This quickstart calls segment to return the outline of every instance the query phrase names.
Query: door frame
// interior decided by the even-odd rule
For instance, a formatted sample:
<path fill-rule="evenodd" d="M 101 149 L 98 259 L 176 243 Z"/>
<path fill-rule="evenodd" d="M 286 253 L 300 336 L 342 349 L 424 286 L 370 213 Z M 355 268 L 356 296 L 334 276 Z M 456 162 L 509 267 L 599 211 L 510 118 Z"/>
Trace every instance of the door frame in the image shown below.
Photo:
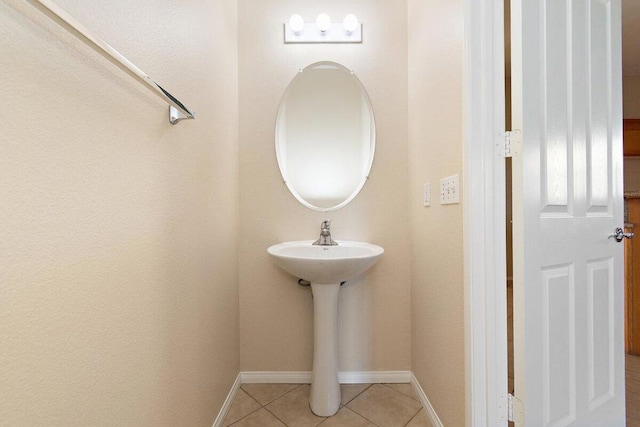
<path fill-rule="evenodd" d="M 504 148 L 505 115 L 504 74 L 504 11 L 503 0 L 464 0 L 465 53 L 463 99 L 464 103 L 463 172 L 465 187 L 463 194 L 464 275 L 465 285 L 465 341 L 466 425 L 476 427 L 507 426 L 507 368 L 506 267 L 506 198 Z"/>

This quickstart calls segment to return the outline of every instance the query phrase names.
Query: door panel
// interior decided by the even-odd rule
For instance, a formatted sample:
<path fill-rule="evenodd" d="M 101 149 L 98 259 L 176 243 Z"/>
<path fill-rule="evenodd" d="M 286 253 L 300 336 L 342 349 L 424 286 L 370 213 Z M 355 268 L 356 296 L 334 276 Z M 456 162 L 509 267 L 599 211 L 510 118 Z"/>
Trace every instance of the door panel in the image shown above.
<path fill-rule="evenodd" d="M 564 313 L 575 313 L 575 294 L 574 265 L 553 266 L 542 270 L 543 305 L 542 309 L 543 319 L 542 353 L 544 358 L 543 366 L 544 372 L 544 410 L 547 424 L 551 421 L 558 421 L 571 420 L 575 418 L 575 334 L 575 322 L 573 316 L 565 316 Z"/>
<path fill-rule="evenodd" d="M 566 7 L 563 1 L 551 1 L 545 3 L 543 8 L 545 27 L 543 31 L 541 43 L 542 53 L 546 58 L 542 67 L 542 96 L 541 145 L 542 165 L 544 172 L 542 176 L 541 184 L 543 191 L 543 212 L 551 214 L 569 214 L 570 187 L 570 169 L 572 165 L 569 158 L 569 144 L 567 131 L 569 119 L 566 106 L 556 100 L 567 99 L 568 91 Z"/>
<path fill-rule="evenodd" d="M 515 394 L 525 405 L 525 426 L 624 426 L 623 246 L 608 236 L 623 224 L 622 179 L 620 35 L 620 0 L 512 0 L 512 44 L 513 128 L 521 130 L 523 139 L 521 154 L 513 158 L 514 290 L 514 322 Z"/>
<path fill-rule="evenodd" d="M 615 287 L 613 266 L 614 262 L 613 257 L 605 260 L 591 262 L 587 265 L 588 277 L 588 309 L 589 317 L 588 321 L 589 331 L 588 337 L 589 359 L 589 409 L 592 410 L 610 400 L 614 397 L 615 361 L 615 331 L 614 298 Z"/>

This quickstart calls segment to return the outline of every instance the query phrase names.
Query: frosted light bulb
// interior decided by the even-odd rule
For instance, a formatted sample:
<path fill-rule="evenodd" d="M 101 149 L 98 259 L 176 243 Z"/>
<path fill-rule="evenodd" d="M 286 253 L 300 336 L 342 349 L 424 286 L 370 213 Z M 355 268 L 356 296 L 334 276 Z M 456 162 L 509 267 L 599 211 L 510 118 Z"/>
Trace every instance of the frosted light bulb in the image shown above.
<path fill-rule="evenodd" d="M 357 28 L 359 23 L 357 17 L 353 14 L 349 14 L 347 15 L 346 15 L 343 21 L 343 25 L 345 30 L 348 35 L 351 35 Z"/>
<path fill-rule="evenodd" d="M 300 35 L 302 31 L 304 28 L 304 19 L 299 15 L 295 14 L 290 17 L 289 21 L 289 25 L 290 29 L 294 32 L 295 35 Z"/>
<path fill-rule="evenodd" d="M 316 20 L 316 25 L 318 29 L 320 32 L 325 33 L 329 28 L 331 24 L 331 21 L 329 15 L 324 13 L 320 13 L 322 14 L 319 14 Z"/>

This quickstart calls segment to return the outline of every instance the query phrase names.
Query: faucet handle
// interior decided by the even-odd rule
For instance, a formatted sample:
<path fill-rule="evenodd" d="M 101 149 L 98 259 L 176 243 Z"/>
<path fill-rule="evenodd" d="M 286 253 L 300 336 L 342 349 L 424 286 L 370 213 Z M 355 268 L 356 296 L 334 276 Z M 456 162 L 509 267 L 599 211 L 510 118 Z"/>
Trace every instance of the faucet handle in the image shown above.
<path fill-rule="evenodd" d="M 329 219 L 325 220 L 324 220 L 321 225 L 321 229 L 329 229 L 331 225 L 331 220 Z"/>

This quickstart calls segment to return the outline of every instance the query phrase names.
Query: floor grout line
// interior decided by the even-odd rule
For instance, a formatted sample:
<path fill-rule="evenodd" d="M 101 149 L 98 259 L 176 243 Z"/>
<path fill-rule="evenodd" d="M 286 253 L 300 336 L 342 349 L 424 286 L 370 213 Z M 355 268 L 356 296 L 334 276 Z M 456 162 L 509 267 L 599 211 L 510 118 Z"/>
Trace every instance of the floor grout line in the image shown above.
<path fill-rule="evenodd" d="M 235 421 L 227 427 L 232 427 L 238 423 L 242 420 L 253 414 L 261 409 L 263 409 L 263 407 L 261 407 L 247 414 Z"/>
<path fill-rule="evenodd" d="M 230 427 L 234 425 L 243 419 L 256 412 L 261 409 L 262 405 L 252 396 L 240 387 L 240 391 L 244 392 L 250 399 L 257 403 L 260 407 L 253 411 L 243 416 L 228 426 Z M 234 399 L 234 403 L 237 397 L 237 393 Z"/>
<path fill-rule="evenodd" d="M 402 395 L 410 399 L 418 402 L 421 403 L 419 399 L 420 398 L 414 397 L 415 393 L 414 391 L 414 396 L 411 396 L 409 395 L 394 389 L 395 388 L 390 387 L 389 384 L 405 384 L 403 383 L 382 383 L 382 385 Z M 411 383 L 406 383 L 409 384 Z"/>
<path fill-rule="evenodd" d="M 278 400 L 288 394 L 294 391 L 300 387 L 305 384 L 298 384 L 292 389 L 275 398 L 264 404 L 264 405 L 259 402 L 257 403 L 264 407 Z M 247 390 L 243 389 L 242 388 L 243 391 L 255 400 L 257 401 L 257 399 L 252 396 L 251 395 Z"/>
<path fill-rule="evenodd" d="M 405 427 L 409 425 L 418 415 L 423 408 L 422 407 L 416 412 L 417 413 L 413 415 L 405 425 Z"/>
<path fill-rule="evenodd" d="M 359 416 L 366 420 L 372 424 L 377 427 L 382 427 L 384 426 L 379 426 L 378 424 L 371 420 L 366 417 L 358 412 L 354 409 L 350 408 L 347 408 Z"/>
<path fill-rule="evenodd" d="M 347 407 L 348 404 L 357 398 L 361 395 L 373 385 L 371 384 L 368 385 L 368 386 L 359 393 L 349 400 L 342 405 L 343 407 Z M 349 409 L 353 411 L 353 409 L 349 408 Z"/>
<path fill-rule="evenodd" d="M 384 386 L 388 389 L 392 391 L 405 398 L 416 401 L 416 402 L 420 403 L 419 400 L 417 400 L 402 393 L 390 387 L 386 386 L 386 384 L 380 384 Z"/>
<path fill-rule="evenodd" d="M 287 423 L 283 420 L 281 419 L 275 414 L 267 408 L 264 405 L 263 409 L 264 409 L 268 412 L 283 424 L 287 427 L 289 427 Z"/>

